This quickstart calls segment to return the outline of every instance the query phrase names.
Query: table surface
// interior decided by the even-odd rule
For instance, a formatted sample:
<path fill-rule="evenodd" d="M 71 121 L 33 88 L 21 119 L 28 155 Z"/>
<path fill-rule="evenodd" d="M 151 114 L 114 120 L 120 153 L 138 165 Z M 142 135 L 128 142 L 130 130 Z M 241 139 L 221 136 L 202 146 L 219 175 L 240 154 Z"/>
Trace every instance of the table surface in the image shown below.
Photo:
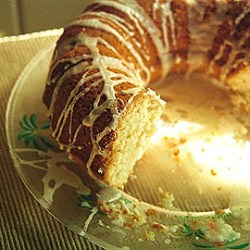
<path fill-rule="evenodd" d="M 60 29 L 12 37 L 0 38 L 0 169 L 0 250 L 40 250 L 56 250 L 65 249 L 69 250 L 90 249 L 100 250 L 103 249 L 93 244 L 86 239 L 74 233 L 61 224 L 44 209 L 39 204 L 32 196 L 21 181 L 16 172 L 9 153 L 6 137 L 5 128 L 5 116 L 8 99 L 12 89 L 18 77 L 26 65 L 39 50 L 49 45 L 56 40 L 63 30 Z"/>

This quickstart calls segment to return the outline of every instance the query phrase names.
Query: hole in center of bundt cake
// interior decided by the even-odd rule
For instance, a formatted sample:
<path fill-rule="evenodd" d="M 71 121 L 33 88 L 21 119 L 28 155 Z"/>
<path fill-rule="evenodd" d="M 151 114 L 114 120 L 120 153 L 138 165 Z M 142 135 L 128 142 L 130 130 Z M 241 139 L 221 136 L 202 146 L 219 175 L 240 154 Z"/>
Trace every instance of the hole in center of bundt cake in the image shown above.
<path fill-rule="evenodd" d="M 249 140 L 249 131 L 247 124 L 242 121 L 243 114 L 238 114 L 231 102 L 229 92 L 215 84 L 211 84 L 211 79 L 195 74 L 188 79 L 183 75 L 170 75 L 163 84 L 155 87 L 155 89 L 167 103 L 157 130 L 152 138 L 150 146 L 140 161 L 136 163 L 134 171 L 135 178 L 131 178 L 125 188 L 127 192 L 140 199 L 150 203 L 172 209 L 177 208 L 187 211 L 205 211 L 228 207 L 231 193 L 235 184 L 250 178 L 248 167 L 250 156 L 248 152 L 250 148 Z M 174 206 L 161 191 L 167 192 L 174 195 Z M 137 120 L 133 120 L 128 125 L 132 130 L 133 125 L 139 123 L 141 116 Z M 133 132 L 131 132 L 131 143 L 133 143 Z M 126 162 L 122 162 L 122 166 L 126 167 Z M 142 116 L 146 119 L 145 111 Z M 165 200 L 161 202 L 163 195 Z"/>

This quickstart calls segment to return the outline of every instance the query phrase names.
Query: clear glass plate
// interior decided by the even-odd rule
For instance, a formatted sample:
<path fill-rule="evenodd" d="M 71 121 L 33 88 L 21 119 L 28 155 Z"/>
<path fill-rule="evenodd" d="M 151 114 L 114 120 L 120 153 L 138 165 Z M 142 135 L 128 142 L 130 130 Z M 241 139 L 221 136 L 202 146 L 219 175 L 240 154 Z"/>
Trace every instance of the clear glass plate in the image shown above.
<path fill-rule="evenodd" d="M 12 158 L 19 175 L 30 192 L 49 213 L 76 233 L 86 237 L 98 245 L 108 249 L 215 249 L 219 248 L 228 249 L 242 249 L 248 247 L 250 224 L 250 195 L 248 183 L 248 178 L 245 174 L 247 158 L 243 155 L 248 146 L 246 139 L 236 155 L 237 159 L 231 157 L 230 152 L 234 153 L 235 143 L 231 135 L 232 130 L 245 130 L 236 120 L 233 128 L 227 125 L 231 118 L 230 111 L 222 111 L 229 117 L 224 125 L 220 118 L 222 110 L 230 110 L 230 103 L 221 104 L 220 100 L 227 98 L 221 90 L 213 89 L 208 85 L 196 89 L 192 92 L 194 96 L 202 96 L 192 104 L 194 99 L 191 95 L 186 101 L 178 100 L 178 96 L 186 96 L 185 87 L 177 88 L 174 81 L 184 81 L 178 76 L 170 76 L 168 80 L 172 83 L 167 86 L 157 86 L 158 91 L 169 103 L 158 131 L 143 158 L 136 164 L 134 173 L 123 191 L 104 186 L 99 193 L 99 207 L 94 201 L 94 194 L 91 188 L 91 182 L 79 166 L 67 158 L 64 152 L 59 150 L 56 143 L 51 137 L 45 107 L 42 102 L 42 96 L 49 68 L 49 64 L 54 44 L 37 54 L 26 67 L 16 83 L 9 100 L 6 118 L 6 126 L 7 136 Z M 242 157 L 242 167 L 234 169 L 223 158 L 230 158 L 230 162 L 237 163 L 238 158 Z M 199 82 L 201 78 L 193 75 L 192 82 Z M 223 145 L 227 145 L 228 151 L 222 151 Z M 210 93 L 208 97 L 204 98 L 204 93 Z M 223 127 L 223 137 L 219 136 Z M 194 114 L 190 111 L 195 107 Z M 222 124 L 217 128 L 218 121 Z M 210 113 L 210 107 L 215 107 Z M 218 162 L 226 162 L 224 165 Z M 214 166 L 218 163 L 220 167 Z"/>

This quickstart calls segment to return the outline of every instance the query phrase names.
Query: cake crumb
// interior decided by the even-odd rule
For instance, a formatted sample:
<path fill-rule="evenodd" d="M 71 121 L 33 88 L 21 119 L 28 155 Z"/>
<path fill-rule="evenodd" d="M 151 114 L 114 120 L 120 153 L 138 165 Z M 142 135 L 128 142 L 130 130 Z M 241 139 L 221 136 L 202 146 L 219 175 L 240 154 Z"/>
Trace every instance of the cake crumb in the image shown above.
<path fill-rule="evenodd" d="M 147 217 L 148 216 L 152 216 L 156 214 L 156 211 L 153 209 L 148 209 L 146 212 Z"/>
<path fill-rule="evenodd" d="M 217 174 L 215 170 L 213 168 L 212 170 L 211 168 L 210 173 L 212 176 L 216 176 Z"/>
<path fill-rule="evenodd" d="M 171 245 L 171 240 L 172 239 L 168 238 L 167 239 L 166 238 L 164 242 L 169 245 L 170 243 Z"/>
<path fill-rule="evenodd" d="M 152 231 L 148 231 L 145 235 L 146 240 L 153 241 L 155 241 L 155 237 L 156 237 L 155 233 Z"/>
<path fill-rule="evenodd" d="M 225 210 L 221 209 L 217 209 L 216 211 L 215 209 L 215 214 L 217 215 L 221 215 L 225 213 Z"/>
<path fill-rule="evenodd" d="M 159 187 L 159 192 L 161 199 L 159 202 L 159 206 L 166 209 L 170 210 L 179 211 L 180 209 L 174 206 L 174 204 L 175 198 L 173 194 L 163 191 L 162 188 Z"/>
<path fill-rule="evenodd" d="M 180 138 L 180 144 L 183 144 L 187 142 L 187 139 L 185 138 Z"/>
<path fill-rule="evenodd" d="M 177 157 L 180 153 L 180 149 L 176 148 L 176 150 L 175 148 L 173 152 L 174 156 L 176 156 Z"/>

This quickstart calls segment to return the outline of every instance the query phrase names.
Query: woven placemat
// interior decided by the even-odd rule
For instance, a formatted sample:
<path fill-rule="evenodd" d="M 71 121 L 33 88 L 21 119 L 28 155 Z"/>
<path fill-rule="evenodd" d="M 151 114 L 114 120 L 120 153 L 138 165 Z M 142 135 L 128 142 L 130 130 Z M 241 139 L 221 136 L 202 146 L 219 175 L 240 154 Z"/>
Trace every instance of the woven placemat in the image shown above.
<path fill-rule="evenodd" d="M 14 37 L 9 37 L 0 39 L 0 249 L 7 250 L 58 250 L 63 249 L 67 250 L 92 249 L 103 249 L 96 246 L 84 238 L 77 235 L 69 230 L 55 219 L 38 204 L 21 181 L 16 172 L 9 153 L 5 132 L 5 116 L 8 99 L 15 82 L 25 66 L 38 51 L 54 42 L 61 33 L 61 29 L 30 34 Z"/>

